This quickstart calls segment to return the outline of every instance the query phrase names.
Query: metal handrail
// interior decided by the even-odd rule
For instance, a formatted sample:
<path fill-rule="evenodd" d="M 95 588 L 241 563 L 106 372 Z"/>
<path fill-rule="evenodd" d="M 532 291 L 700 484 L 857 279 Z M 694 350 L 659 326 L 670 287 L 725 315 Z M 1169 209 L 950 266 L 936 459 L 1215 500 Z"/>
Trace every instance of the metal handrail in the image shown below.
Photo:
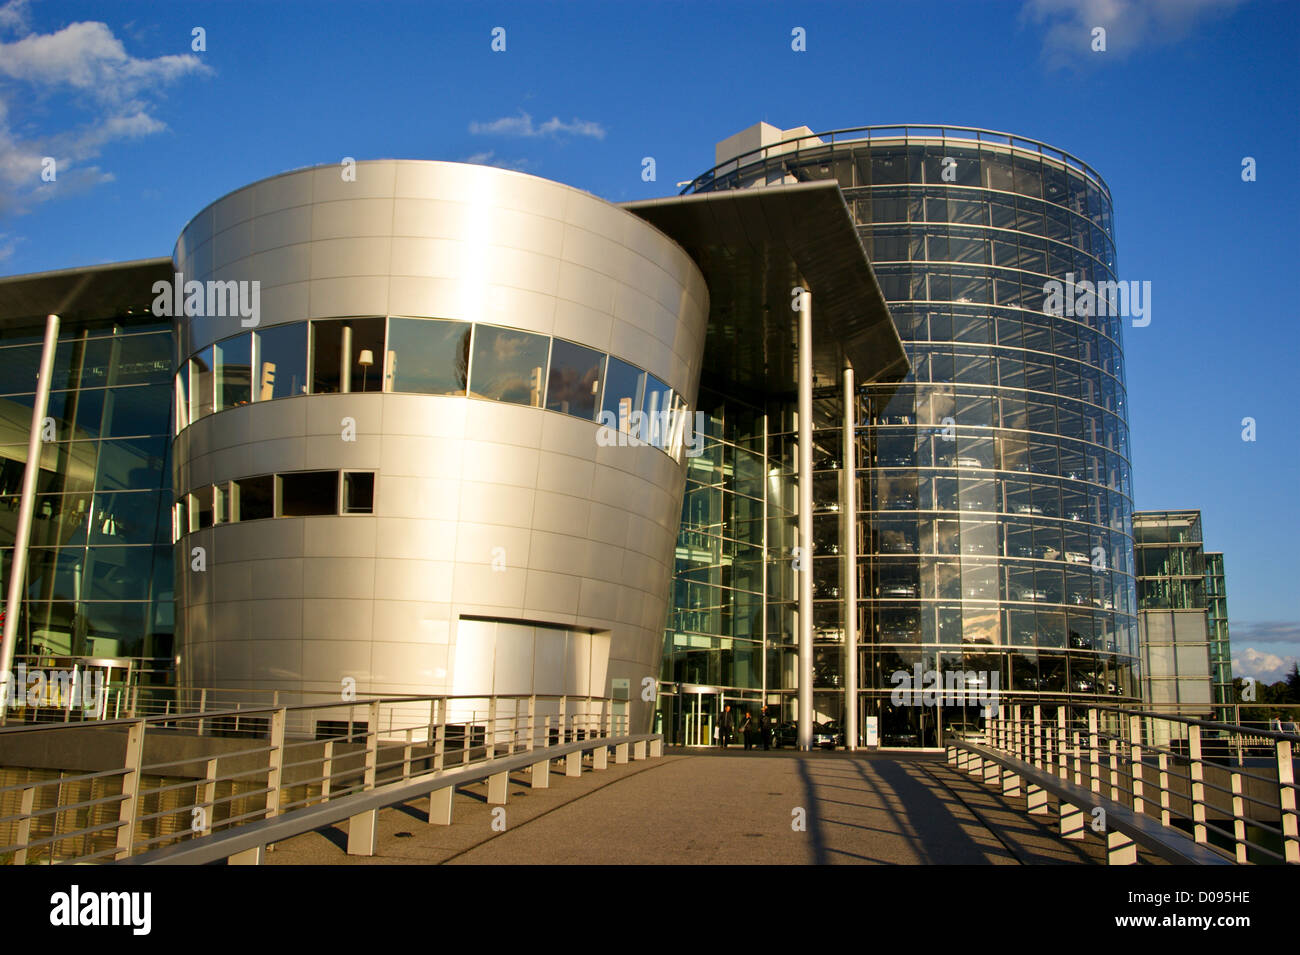
<path fill-rule="evenodd" d="M 984 737 L 989 749 L 1026 762 L 1065 781 L 1073 777 L 1076 786 L 1086 780 L 1098 798 L 1107 789 L 1113 802 L 1122 803 L 1136 814 L 1156 817 L 1168 828 L 1175 818 L 1188 825 L 1196 842 L 1241 864 L 1252 856 L 1300 864 L 1300 819 L 1297 814 L 1294 744 L 1300 743 L 1300 736 L 1177 715 L 1103 704 L 1072 705 L 1035 702 L 1027 703 L 1003 702 L 986 723 Z M 1220 735 L 1210 739 L 1236 744 L 1242 738 L 1272 742 L 1274 773 L 1253 772 L 1242 763 L 1240 748 L 1236 765 L 1205 755 L 1203 729 Z M 1157 741 L 1169 736 L 1170 725 L 1188 728 L 1186 751 Z M 1247 836 L 1247 826 L 1278 838 L 1279 846 L 1269 846 Z M 1220 834 L 1230 849 L 1211 843 L 1209 833 Z M 1039 801 L 1029 811 L 1047 812 L 1046 803 Z M 1078 809 L 1062 804 L 1063 829 L 1066 811 Z M 1254 784 L 1255 792 L 1247 792 L 1246 780 Z M 1227 775 L 1227 782 L 1215 778 L 1220 772 Z M 1210 813 L 1222 814 L 1222 819 L 1210 819 Z M 1056 712 L 1044 719 L 1044 709 Z"/>
<path fill-rule="evenodd" d="M 404 695 L 190 712 L 76 723 L 21 724 L 0 728 L 0 749 L 24 733 L 53 733 L 74 726 L 84 732 L 109 732 L 119 747 L 125 739 L 125 766 L 57 778 L 35 779 L 0 787 L 0 794 L 22 792 L 22 810 L 0 819 L 13 841 L 0 847 L 16 863 L 26 862 L 30 850 L 49 847 L 49 862 L 89 861 L 104 856 L 124 858 L 139 850 L 231 828 L 248 819 L 269 819 L 291 809 L 367 791 L 379 781 L 407 778 L 449 765 L 464 767 L 496 756 L 552 748 L 552 738 L 560 742 L 609 736 L 616 727 L 625 731 L 629 714 L 613 712 L 622 701 L 588 696 L 455 694 L 432 696 Z M 195 752 L 150 763 L 144 760 L 144 741 L 150 731 L 165 730 L 164 738 L 224 739 L 221 720 L 258 718 L 251 731 L 261 738 L 253 745 L 231 749 L 211 744 Z M 54 789 L 56 805 L 37 806 L 38 795 Z M 116 832 L 116 849 L 96 844 L 108 832 Z M 348 720 L 322 720 L 341 707 L 349 708 Z M 114 791 L 95 797 L 93 790 L 111 779 Z M 60 821 L 72 817 L 73 828 L 60 832 Z M 93 822 L 107 812 L 117 814 L 117 820 Z M 226 807 L 226 818 L 217 819 L 216 807 Z M 62 802 L 64 790 L 72 786 L 71 800 Z M 231 761 L 249 763 L 241 768 L 231 767 Z M 333 724 L 322 736 L 322 722 Z"/>

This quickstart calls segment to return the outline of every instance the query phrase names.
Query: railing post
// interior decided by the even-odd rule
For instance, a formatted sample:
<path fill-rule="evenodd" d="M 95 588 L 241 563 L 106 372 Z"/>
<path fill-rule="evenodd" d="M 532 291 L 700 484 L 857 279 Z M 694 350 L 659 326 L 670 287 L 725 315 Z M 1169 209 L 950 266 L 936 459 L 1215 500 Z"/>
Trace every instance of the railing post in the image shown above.
<path fill-rule="evenodd" d="M 1276 749 L 1279 790 L 1279 805 L 1281 812 L 1281 826 L 1284 849 L 1284 858 L 1287 863 L 1300 863 L 1300 830 L 1298 826 L 1294 767 L 1292 755 L 1293 745 L 1290 740 L 1276 740 Z"/>
<path fill-rule="evenodd" d="M 1037 769 L 1042 769 L 1042 725 L 1041 704 L 1033 704 L 1033 724 L 1032 765 Z"/>
<path fill-rule="evenodd" d="M 413 735 L 414 727 L 408 727 L 405 731 L 405 741 L 403 749 L 403 761 L 402 780 L 405 781 L 410 778 L 413 749 Z"/>
<path fill-rule="evenodd" d="M 1110 797 L 1113 802 L 1121 802 L 1121 788 L 1119 784 L 1119 741 L 1113 737 L 1108 742 L 1108 751 L 1109 757 L 1108 761 L 1110 789 Z"/>
<path fill-rule="evenodd" d="M 207 688 L 202 688 L 200 692 L 200 698 L 199 707 L 200 713 L 206 712 Z M 197 726 L 197 736 L 204 736 L 205 719 L 199 718 Z"/>
<path fill-rule="evenodd" d="M 1096 708 L 1089 708 L 1088 714 L 1090 780 L 1090 788 L 1092 792 L 1100 794 L 1101 790 L 1100 777 L 1100 751 L 1098 725 L 1098 712 Z"/>
<path fill-rule="evenodd" d="M 527 752 L 533 752 L 536 748 L 536 732 L 537 728 L 536 719 L 536 695 L 534 694 L 529 697 L 528 704 L 528 737 Z"/>
<path fill-rule="evenodd" d="M 27 847 L 30 840 L 30 834 L 36 789 L 34 786 L 22 789 L 20 812 L 21 817 L 18 823 L 15 842 L 18 847 L 15 852 L 13 863 L 16 866 L 26 865 L 28 852 Z"/>
<path fill-rule="evenodd" d="M 286 707 L 281 707 L 272 713 L 270 732 L 270 742 L 266 802 L 266 818 L 272 818 L 278 814 L 279 808 L 283 761 L 283 755 L 286 719 Z"/>
<path fill-rule="evenodd" d="M 364 789 L 368 791 L 376 788 L 379 734 L 380 703 L 376 701 L 368 704 L 368 730 L 366 742 L 364 782 Z"/>
<path fill-rule="evenodd" d="M 1131 715 L 1129 719 L 1130 735 L 1130 776 L 1132 783 L 1132 803 L 1134 812 L 1140 815 L 1144 814 L 1144 769 L 1142 745 L 1142 721 L 1139 715 Z"/>
<path fill-rule="evenodd" d="M 1068 779 L 1068 761 L 1069 757 L 1068 748 L 1067 723 L 1067 707 L 1063 704 L 1057 709 L 1057 732 L 1058 742 L 1057 751 L 1058 777 L 1064 781 Z"/>
<path fill-rule="evenodd" d="M 205 780 L 202 790 L 202 801 L 201 805 L 203 826 L 199 835 L 209 835 L 212 831 L 214 820 L 216 792 L 216 782 L 218 774 L 218 758 L 212 758 L 206 761 L 205 772 Z"/>
<path fill-rule="evenodd" d="M 323 754 L 321 788 L 321 801 L 326 803 L 329 799 L 332 779 L 332 767 L 335 741 L 331 739 L 325 742 Z"/>
<path fill-rule="evenodd" d="M 1235 861 L 1240 864 L 1247 864 L 1246 826 L 1244 814 L 1244 801 L 1242 797 L 1242 774 L 1233 771 L 1230 775 L 1230 784 L 1232 795 L 1232 808 L 1234 829 Z"/>
<path fill-rule="evenodd" d="M 115 858 L 120 860 L 130 857 L 133 848 L 137 815 L 136 808 L 141 775 L 146 724 L 144 720 L 137 720 L 128 728 L 124 762 L 125 773 L 122 778 L 121 801 L 119 805 L 119 823 L 117 835 Z M 51 844 L 52 857 L 55 844 Z"/>
<path fill-rule="evenodd" d="M 1160 751 L 1157 758 L 1158 772 L 1158 779 L 1161 814 L 1161 824 L 1167 827 L 1171 825 L 1171 808 L 1169 787 L 1168 754 Z"/>
<path fill-rule="evenodd" d="M 1208 838 L 1206 822 L 1206 815 L 1204 779 L 1204 769 L 1201 759 L 1201 727 L 1197 725 L 1189 725 L 1188 730 L 1190 765 L 1191 793 L 1195 841 L 1200 844 L 1206 844 Z"/>

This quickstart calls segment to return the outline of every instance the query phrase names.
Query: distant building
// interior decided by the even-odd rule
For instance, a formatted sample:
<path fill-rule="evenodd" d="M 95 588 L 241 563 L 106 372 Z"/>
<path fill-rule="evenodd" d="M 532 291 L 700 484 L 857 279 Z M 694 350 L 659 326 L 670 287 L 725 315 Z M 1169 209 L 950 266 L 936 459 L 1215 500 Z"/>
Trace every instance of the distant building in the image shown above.
<path fill-rule="evenodd" d="M 1198 718 L 1227 717 L 1226 707 L 1233 702 L 1223 554 L 1204 552 L 1200 510 L 1134 512 L 1134 522 L 1140 632 L 1143 649 L 1143 700 L 1156 709 Z"/>

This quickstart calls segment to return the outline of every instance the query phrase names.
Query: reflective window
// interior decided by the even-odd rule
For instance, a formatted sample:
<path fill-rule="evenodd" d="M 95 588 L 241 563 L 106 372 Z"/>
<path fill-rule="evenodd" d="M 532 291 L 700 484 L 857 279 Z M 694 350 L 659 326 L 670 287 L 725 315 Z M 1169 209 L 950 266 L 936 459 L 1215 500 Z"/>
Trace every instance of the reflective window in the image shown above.
<path fill-rule="evenodd" d="M 474 332 L 470 384 L 470 396 L 537 407 L 541 406 L 545 381 L 549 340 L 546 336 L 497 326 L 477 325 Z"/>
<path fill-rule="evenodd" d="M 249 403 L 252 398 L 251 375 L 251 335 L 242 335 L 220 342 L 215 346 L 216 404 L 217 411 Z"/>
<path fill-rule="evenodd" d="M 388 389 L 394 392 L 440 395 L 464 395 L 466 391 L 471 323 L 424 319 L 390 318 L 387 361 Z"/>
<path fill-rule="evenodd" d="M 552 346 L 546 403 L 548 409 L 590 420 L 594 419 L 599 403 L 599 395 L 605 359 L 604 354 L 571 342 L 555 339 Z"/>
<path fill-rule="evenodd" d="M 257 332 L 259 370 L 256 381 L 257 399 L 261 401 L 281 398 L 305 393 L 307 388 L 307 323 L 297 323 L 288 325 L 270 326 Z"/>
<path fill-rule="evenodd" d="M 189 360 L 190 398 L 190 411 L 189 420 L 193 422 L 213 412 L 214 394 L 214 374 L 213 370 L 214 352 L 213 346 L 208 346 Z"/>
<path fill-rule="evenodd" d="M 311 390 L 312 394 L 345 393 L 382 390 L 383 380 L 382 367 L 377 363 L 384 353 L 385 318 L 360 318 L 311 322 L 312 338 L 312 367 Z"/>

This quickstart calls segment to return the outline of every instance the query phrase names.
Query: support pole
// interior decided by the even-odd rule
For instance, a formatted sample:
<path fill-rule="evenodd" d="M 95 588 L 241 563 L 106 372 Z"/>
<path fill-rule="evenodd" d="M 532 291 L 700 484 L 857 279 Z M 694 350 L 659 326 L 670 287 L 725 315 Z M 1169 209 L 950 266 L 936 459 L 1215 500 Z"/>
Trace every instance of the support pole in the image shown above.
<path fill-rule="evenodd" d="M 42 447 L 43 424 L 47 413 L 53 365 L 60 321 L 58 315 L 50 314 L 47 318 L 41 361 L 37 381 L 28 446 L 8 589 L 3 634 L 0 644 L 0 710 L 8 706 L 11 680 L 25 579 Z"/>
<path fill-rule="evenodd" d="M 854 373 L 852 366 L 843 369 L 844 391 L 844 445 L 842 455 L 843 484 L 841 497 L 844 520 L 844 592 L 846 698 L 845 703 L 845 736 L 847 748 L 851 751 L 856 750 L 859 744 L 858 670 L 857 559 L 856 404 Z"/>
<path fill-rule="evenodd" d="M 812 627 L 813 575 L 812 555 L 813 550 L 812 379 L 812 294 L 805 289 L 800 297 L 797 352 L 798 364 L 798 522 L 800 569 L 798 573 L 799 667 L 798 694 L 798 748 L 809 752 L 812 747 L 813 697 L 813 631 Z"/>

